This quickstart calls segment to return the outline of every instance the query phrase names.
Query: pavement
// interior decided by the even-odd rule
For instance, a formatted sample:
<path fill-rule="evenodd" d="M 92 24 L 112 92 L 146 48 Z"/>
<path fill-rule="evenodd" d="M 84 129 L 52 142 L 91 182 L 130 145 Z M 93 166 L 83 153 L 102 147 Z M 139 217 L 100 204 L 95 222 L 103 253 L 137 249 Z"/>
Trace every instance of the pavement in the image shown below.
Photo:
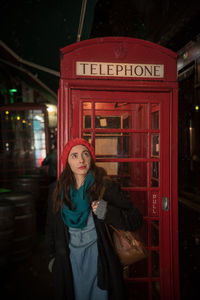
<path fill-rule="evenodd" d="M 40 234 L 40 236 L 36 243 L 30 256 L 25 259 L 24 260 L 12 263 L 6 266 L 4 273 L 4 277 L 1 280 L 1 285 L 4 287 L 0 287 L 1 293 L 0 299 L 3 300 L 41 300 L 47 299 L 52 300 L 54 299 L 53 294 L 53 282 L 52 277 L 47 268 L 47 263 L 45 253 L 45 249 L 44 236 Z"/>

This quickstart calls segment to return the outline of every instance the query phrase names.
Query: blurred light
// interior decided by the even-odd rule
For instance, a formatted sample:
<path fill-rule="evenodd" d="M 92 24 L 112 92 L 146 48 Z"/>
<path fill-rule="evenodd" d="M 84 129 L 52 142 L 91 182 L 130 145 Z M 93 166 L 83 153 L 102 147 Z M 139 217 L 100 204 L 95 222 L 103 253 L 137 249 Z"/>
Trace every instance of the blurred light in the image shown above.
<path fill-rule="evenodd" d="M 19 90 L 12 88 L 14 89 L 10 89 L 9 91 L 10 93 L 14 93 L 18 91 Z"/>
<path fill-rule="evenodd" d="M 42 117 L 38 115 L 36 115 L 35 117 L 34 115 L 34 120 L 36 120 L 42 122 L 44 121 L 43 117 Z"/>
<path fill-rule="evenodd" d="M 8 115 L 9 113 L 9 111 L 5 111 L 5 114 Z"/>
<path fill-rule="evenodd" d="M 199 105 L 196 105 L 195 108 L 196 111 L 199 111 Z"/>
<path fill-rule="evenodd" d="M 23 122 L 25 125 L 26 121 L 27 120 L 22 120 L 22 124 Z"/>
<path fill-rule="evenodd" d="M 17 89 L 13 89 L 15 88 L 9 90 L 10 96 L 10 103 L 13 104 L 14 102 L 14 93 L 18 92 L 17 91 Z"/>
<path fill-rule="evenodd" d="M 29 121 L 28 125 L 31 126 L 32 125 Z"/>
<path fill-rule="evenodd" d="M 57 125 L 57 105 L 50 104 L 46 104 L 48 115 L 49 127 L 51 128 L 55 128 Z"/>
<path fill-rule="evenodd" d="M 54 110 L 54 109 L 53 105 L 47 105 L 47 111 L 49 112 L 53 112 Z"/>
<path fill-rule="evenodd" d="M 6 151 L 9 151 L 9 143 L 7 143 L 5 144 L 6 148 Z"/>
<path fill-rule="evenodd" d="M 183 58 L 184 60 L 188 58 L 188 52 L 186 52 L 183 54 Z"/>
<path fill-rule="evenodd" d="M 20 116 L 15 117 L 18 119 L 16 120 L 20 120 L 21 119 Z"/>

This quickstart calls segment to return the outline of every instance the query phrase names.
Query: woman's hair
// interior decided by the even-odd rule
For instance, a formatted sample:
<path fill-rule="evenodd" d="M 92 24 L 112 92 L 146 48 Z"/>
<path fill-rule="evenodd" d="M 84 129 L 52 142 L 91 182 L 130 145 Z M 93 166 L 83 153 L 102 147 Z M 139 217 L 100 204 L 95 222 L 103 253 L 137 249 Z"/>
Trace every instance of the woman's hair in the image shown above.
<path fill-rule="evenodd" d="M 54 194 L 53 201 L 53 211 L 55 212 L 59 212 L 62 207 L 64 202 L 70 209 L 72 209 L 73 205 L 69 195 L 70 193 L 70 185 L 76 185 L 76 181 L 73 173 L 68 163 L 69 162 L 67 162 L 65 167 L 58 180 Z M 89 198 L 91 202 L 98 199 L 100 193 L 103 186 L 108 184 L 111 181 L 106 172 L 103 168 L 96 166 L 96 165 L 91 157 L 91 165 L 90 170 L 91 170 L 95 180 L 94 184 L 92 186 L 89 191 Z"/>

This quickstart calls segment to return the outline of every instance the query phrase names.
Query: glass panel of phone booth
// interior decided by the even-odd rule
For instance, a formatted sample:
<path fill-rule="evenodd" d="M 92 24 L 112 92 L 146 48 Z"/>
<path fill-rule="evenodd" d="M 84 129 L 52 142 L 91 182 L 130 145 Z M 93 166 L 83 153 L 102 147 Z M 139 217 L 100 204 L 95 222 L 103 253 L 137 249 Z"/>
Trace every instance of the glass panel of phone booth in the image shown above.
<path fill-rule="evenodd" d="M 160 104 L 156 103 L 155 103 L 151 105 L 151 128 L 156 130 L 157 129 L 161 128 L 160 127 Z"/>
<path fill-rule="evenodd" d="M 135 102 L 136 103 L 128 102 L 119 102 L 100 102 L 95 103 L 95 128 L 119 129 L 127 129 L 144 130 L 148 128 L 148 104 L 144 103 L 137 104 L 139 103 Z"/>
<path fill-rule="evenodd" d="M 159 237 L 159 185 L 160 135 L 160 103 L 137 103 L 134 98 L 134 103 L 126 101 L 104 102 L 83 102 L 83 126 L 82 131 L 83 137 L 90 141 L 93 137 L 95 144 L 95 151 L 98 165 L 104 167 L 111 176 L 120 182 L 122 188 L 132 203 L 140 210 L 144 217 L 144 225 L 140 231 L 141 236 L 148 247 L 148 258 L 131 266 L 129 269 L 128 277 L 134 280 L 137 292 L 139 291 L 139 286 L 142 286 L 139 298 L 135 297 L 136 300 L 156 299 L 160 299 L 160 285 L 159 278 L 160 274 Z M 151 222 L 148 221 L 149 217 L 154 217 Z M 133 292 L 131 287 L 130 293 Z"/>
<path fill-rule="evenodd" d="M 97 133 L 96 134 L 95 142 L 96 154 L 97 158 L 109 157 L 116 158 L 148 158 L 148 133 L 136 132 L 114 132 L 110 133 L 106 131 L 102 131 Z"/>
<path fill-rule="evenodd" d="M 107 157 L 114 158 L 148 158 L 148 133 L 144 133 L 140 132 L 139 133 L 133 132 L 114 132 L 110 133 L 107 131 L 101 131 L 96 133 L 95 138 L 96 158 L 103 158 Z M 88 126 L 88 118 L 84 118 Z M 85 136 L 90 135 L 89 131 Z"/>
<path fill-rule="evenodd" d="M 84 129 L 91 129 L 91 121 L 92 111 L 92 107 L 91 102 L 83 102 L 82 108 L 83 110 L 83 125 L 82 125 Z"/>

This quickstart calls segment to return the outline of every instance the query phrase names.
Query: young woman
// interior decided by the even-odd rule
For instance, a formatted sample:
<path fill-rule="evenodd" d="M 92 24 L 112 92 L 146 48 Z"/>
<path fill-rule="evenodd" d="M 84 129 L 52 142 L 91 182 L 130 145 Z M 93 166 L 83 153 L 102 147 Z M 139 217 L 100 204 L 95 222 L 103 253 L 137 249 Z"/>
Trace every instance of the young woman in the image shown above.
<path fill-rule="evenodd" d="M 85 140 L 81 138 L 77 138 L 68 142 L 64 148 L 62 156 L 62 160 L 65 167 L 59 178 L 55 189 L 54 196 L 50 202 L 47 216 L 46 231 L 46 240 L 48 248 L 49 262 L 49 269 L 53 272 L 55 280 L 55 300 L 118 300 L 127 299 L 120 262 L 111 245 L 106 231 L 105 224 L 110 224 L 120 229 L 135 231 L 142 225 L 142 217 L 139 211 L 130 203 L 122 192 L 117 184 L 112 182 L 106 174 L 105 170 L 95 165 L 95 157 L 94 148 Z M 98 199 L 103 187 L 106 188 L 102 199 Z"/>

